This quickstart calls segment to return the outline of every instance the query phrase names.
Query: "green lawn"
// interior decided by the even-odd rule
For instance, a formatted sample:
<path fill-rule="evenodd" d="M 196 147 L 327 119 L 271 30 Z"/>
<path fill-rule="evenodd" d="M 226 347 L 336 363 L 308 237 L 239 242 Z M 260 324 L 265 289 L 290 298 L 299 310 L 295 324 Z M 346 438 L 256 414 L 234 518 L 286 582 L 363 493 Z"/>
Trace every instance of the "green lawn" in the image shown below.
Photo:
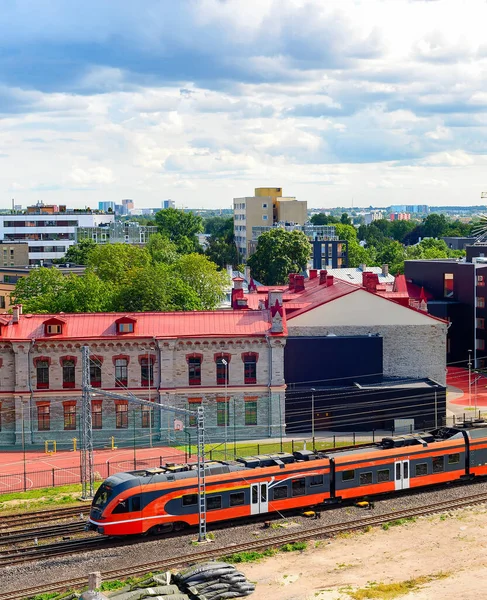
<path fill-rule="evenodd" d="M 19 492 L 0 494 L 0 512 L 2 515 L 40 510 L 56 507 L 66 507 L 79 505 L 81 509 L 86 508 L 85 513 L 89 510 L 90 503 L 80 501 L 81 493 L 81 484 L 73 484 L 64 486 L 37 489 Z M 100 482 L 95 482 L 95 491 L 100 484 Z"/>

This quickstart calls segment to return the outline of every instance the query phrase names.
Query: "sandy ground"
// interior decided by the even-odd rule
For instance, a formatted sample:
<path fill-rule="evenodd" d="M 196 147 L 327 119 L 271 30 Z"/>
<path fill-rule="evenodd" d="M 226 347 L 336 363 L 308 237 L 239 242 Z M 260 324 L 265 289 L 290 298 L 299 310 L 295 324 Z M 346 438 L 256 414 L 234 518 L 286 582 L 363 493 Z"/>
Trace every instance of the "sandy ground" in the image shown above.
<path fill-rule="evenodd" d="M 487 507 L 480 506 L 467 510 L 460 510 L 441 516 L 426 517 L 386 530 L 375 528 L 365 533 L 358 533 L 319 542 L 310 542 L 306 551 L 301 552 L 283 553 L 260 562 L 237 565 L 250 580 L 257 583 L 256 592 L 251 596 L 252 600 L 350 600 L 347 590 L 361 589 L 372 583 L 395 583 L 422 576 L 432 576 L 433 580 L 402 597 L 417 600 L 456 600 L 487 599 Z"/>

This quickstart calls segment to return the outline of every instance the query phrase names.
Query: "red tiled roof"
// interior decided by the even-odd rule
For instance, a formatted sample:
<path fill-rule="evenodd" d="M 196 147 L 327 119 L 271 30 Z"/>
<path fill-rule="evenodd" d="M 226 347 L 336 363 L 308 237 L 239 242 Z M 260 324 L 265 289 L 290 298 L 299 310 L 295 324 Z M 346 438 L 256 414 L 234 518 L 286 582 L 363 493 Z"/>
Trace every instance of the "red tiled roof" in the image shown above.
<path fill-rule="evenodd" d="M 45 338 L 50 340 L 63 339 L 137 338 L 142 337 L 174 338 L 179 337 L 205 337 L 250 336 L 270 334 L 271 322 L 269 311 L 218 310 L 209 312 L 138 313 L 123 314 L 119 313 L 70 314 L 54 315 L 20 315 L 19 323 L 13 324 L 10 318 L 9 324 L 1 327 L 0 340 L 24 340 Z M 62 334 L 45 336 L 44 322 L 53 318 L 61 317 L 65 323 Z M 137 321 L 132 333 L 117 334 L 115 322 L 122 317 L 130 317 Z M 286 330 L 284 326 L 284 333 L 279 335 L 286 335 Z"/>

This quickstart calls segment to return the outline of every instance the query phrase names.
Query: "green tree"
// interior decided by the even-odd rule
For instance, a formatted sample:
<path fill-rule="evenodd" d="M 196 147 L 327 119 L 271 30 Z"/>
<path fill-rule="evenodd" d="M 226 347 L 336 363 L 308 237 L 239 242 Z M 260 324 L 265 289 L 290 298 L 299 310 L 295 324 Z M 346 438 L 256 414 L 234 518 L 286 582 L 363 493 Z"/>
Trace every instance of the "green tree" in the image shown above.
<path fill-rule="evenodd" d="M 59 299 L 64 292 L 66 284 L 66 277 L 56 268 L 40 268 L 32 270 L 27 277 L 20 277 L 11 296 L 12 303 L 23 304 L 23 312 L 28 313 L 54 313 L 59 312 L 60 308 Z"/>
<path fill-rule="evenodd" d="M 215 263 L 221 268 L 223 268 L 227 265 L 231 265 L 236 268 L 240 263 L 239 254 L 232 235 L 230 239 L 221 238 L 210 236 L 207 242 L 207 247 L 205 250 L 205 254 L 209 260 Z"/>
<path fill-rule="evenodd" d="M 313 225 L 332 225 L 336 223 L 339 223 L 339 221 L 336 217 L 329 215 L 324 214 L 326 213 L 318 213 L 311 216 L 310 220 Z"/>
<path fill-rule="evenodd" d="M 113 311 L 114 287 L 110 282 L 103 281 L 92 271 L 88 269 L 82 276 L 71 274 L 65 277 L 65 284 L 63 289 L 59 296 L 58 302 L 60 306 L 60 311 L 68 313 L 91 313 Z"/>
<path fill-rule="evenodd" d="M 221 303 L 225 296 L 225 291 L 230 282 L 227 273 L 223 271 L 219 271 L 216 264 L 211 261 L 204 255 L 194 253 L 181 256 L 172 266 L 174 274 L 177 274 L 180 280 L 196 292 L 201 303 L 201 307 L 205 310 L 213 310 Z"/>
<path fill-rule="evenodd" d="M 405 250 L 403 245 L 399 242 L 394 240 L 388 240 L 377 253 L 376 261 L 378 265 L 387 264 L 389 265 L 389 270 L 392 274 L 403 273 L 404 269 Z"/>
<path fill-rule="evenodd" d="M 422 227 L 423 236 L 437 238 L 445 235 L 448 226 L 447 221 L 445 215 L 435 214 L 437 213 L 432 213 L 427 216 L 424 220 Z"/>
<path fill-rule="evenodd" d="M 233 234 L 234 228 L 234 222 L 233 217 L 216 216 L 205 219 L 204 224 L 204 229 L 205 233 L 218 238 L 227 238 Z"/>
<path fill-rule="evenodd" d="M 340 220 L 340 223 L 346 225 L 351 225 L 352 223 L 351 219 L 350 218 L 348 215 L 348 213 L 344 212 L 346 213 L 342 213 Z"/>
<path fill-rule="evenodd" d="M 256 251 L 248 260 L 253 278 L 266 285 L 285 284 L 290 273 L 299 272 L 306 269 L 311 253 L 311 245 L 303 232 L 294 230 L 289 232 L 279 227 L 261 235 L 258 240 Z"/>
<path fill-rule="evenodd" d="M 67 263 L 71 263 L 79 265 L 86 265 L 88 262 L 88 258 L 90 253 L 97 245 L 95 241 L 91 239 L 81 239 L 78 243 L 73 245 L 69 247 L 64 257 L 58 262 Z"/>
<path fill-rule="evenodd" d="M 172 208 L 168 208 L 160 211 L 155 215 L 155 220 L 158 227 L 159 233 L 167 237 L 176 244 L 177 249 L 180 254 L 192 253 L 201 249 L 198 243 L 197 234 L 203 232 L 203 218 L 194 213 Z"/>
<path fill-rule="evenodd" d="M 99 278 L 106 282 L 110 282 L 115 285 L 119 285 L 130 280 L 132 270 L 138 268 L 149 266 L 151 262 L 151 256 L 147 248 L 143 248 L 126 244 L 117 243 L 113 244 L 98 245 L 89 253 L 88 260 L 88 265 Z"/>
<path fill-rule="evenodd" d="M 179 255 L 178 254 L 176 245 L 167 237 L 159 233 L 150 236 L 149 240 L 146 247 L 154 263 L 159 263 L 170 264 L 176 261 Z"/>

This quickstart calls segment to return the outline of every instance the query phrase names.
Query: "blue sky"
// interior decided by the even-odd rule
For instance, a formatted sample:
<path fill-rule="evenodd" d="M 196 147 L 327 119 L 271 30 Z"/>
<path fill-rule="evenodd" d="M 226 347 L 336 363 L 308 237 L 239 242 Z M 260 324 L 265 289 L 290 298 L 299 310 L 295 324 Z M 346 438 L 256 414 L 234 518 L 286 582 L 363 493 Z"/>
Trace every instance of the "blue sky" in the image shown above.
<path fill-rule="evenodd" d="M 99 200 L 134 199 L 138 207 L 158 207 L 163 199 L 172 198 L 178 206 L 230 207 L 233 197 L 252 195 L 254 186 L 278 186 L 316 208 L 336 205 L 443 204 L 479 204 L 481 192 L 487 190 L 487 6 L 486 0 L 330 0 L 145 0 L 141 3 L 123 0 L 4 0 L 0 17 L 0 207 L 9 207 L 12 199 L 24 206 L 38 200 L 75 206 L 96 206 Z"/>

